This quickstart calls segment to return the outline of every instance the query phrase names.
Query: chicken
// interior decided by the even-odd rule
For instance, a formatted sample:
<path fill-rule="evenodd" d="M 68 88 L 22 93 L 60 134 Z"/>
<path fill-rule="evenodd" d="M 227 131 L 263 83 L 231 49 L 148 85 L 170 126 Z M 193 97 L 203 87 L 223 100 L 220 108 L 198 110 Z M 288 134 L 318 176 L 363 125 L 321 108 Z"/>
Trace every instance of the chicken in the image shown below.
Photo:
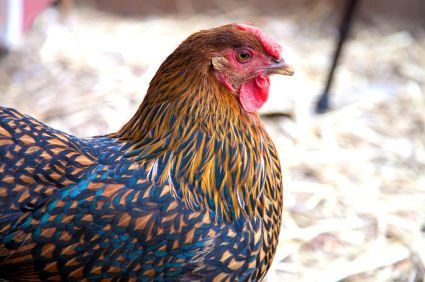
<path fill-rule="evenodd" d="M 269 76 L 273 74 L 293 75 L 293 71 L 282 56 L 281 47 L 273 38 L 255 26 L 241 24 L 230 24 L 198 32 L 187 38 L 162 64 L 151 82 L 145 98 L 135 115 L 118 132 L 100 137 L 81 139 L 51 128 L 30 117 L 8 108 L 0 108 L 0 278 L 16 281 L 63 280 L 71 281 L 106 279 L 120 280 L 191 281 L 205 280 L 210 281 L 258 281 L 264 277 L 272 261 L 277 245 L 282 213 L 282 185 L 281 168 L 276 150 L 256 111 L 267 101 L 270 84 Z"/>

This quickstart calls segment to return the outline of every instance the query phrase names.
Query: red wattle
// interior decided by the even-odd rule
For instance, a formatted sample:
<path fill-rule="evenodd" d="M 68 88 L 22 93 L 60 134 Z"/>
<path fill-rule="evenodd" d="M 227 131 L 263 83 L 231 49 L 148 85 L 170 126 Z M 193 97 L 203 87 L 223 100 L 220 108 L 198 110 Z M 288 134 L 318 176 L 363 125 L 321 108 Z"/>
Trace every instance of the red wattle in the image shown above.
<path fill-rule="evenodd" d="M 270 78 L 266 76 L 261 75 L 246 82 L 241 86 L 239 94 L 239 99 L 241 104 L 245 111 L 250 112 L 254 112 L 260 109 L 264 104 L 267 100 L 269 94 Z"/>

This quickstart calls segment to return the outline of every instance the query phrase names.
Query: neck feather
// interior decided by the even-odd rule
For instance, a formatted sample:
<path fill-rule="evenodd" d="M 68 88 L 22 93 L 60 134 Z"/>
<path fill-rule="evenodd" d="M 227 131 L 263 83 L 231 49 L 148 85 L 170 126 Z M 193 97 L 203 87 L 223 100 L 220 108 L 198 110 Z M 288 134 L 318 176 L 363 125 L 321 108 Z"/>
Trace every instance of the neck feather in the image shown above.
<path fill-rule="evenodd" d="M 146 167 L 152 182 L 169 186 L 176 197 L 181 198 L 188 207 L 195 210 L 209 210 L 213 216 L 219 219 L 235 220 L 244 215 L 262 214 L 265 203 L 280 197 L 280 172 L 279 163 L 274 146 L 265 131 L 257 114 L 245 112 L 240 106 L 236 96 L 219 83 L 207 64 L 194 57 L 191 62 L 179 60 L 178 56 L 171 55 L 160 68 L 151 83 L 145 99 L 132 119 L 119 131 L 111 136 L 133 144 L 126 156 Z"/>

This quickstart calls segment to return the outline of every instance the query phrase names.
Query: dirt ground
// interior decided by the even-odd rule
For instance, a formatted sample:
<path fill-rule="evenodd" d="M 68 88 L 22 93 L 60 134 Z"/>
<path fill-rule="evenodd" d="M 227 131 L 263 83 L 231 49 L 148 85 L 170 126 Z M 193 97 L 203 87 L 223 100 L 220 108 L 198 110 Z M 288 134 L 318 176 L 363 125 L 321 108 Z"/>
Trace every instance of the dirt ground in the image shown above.
<path fill-rule="evenodd" d="M 66 20 L 52 8 L 40 16 L 20 47 L 0 59 L 0 105 L 16 108 L 54 127 L 79 136 L 99 135 L 117 130 L 129 119 L 142 99 L 148 84 L 160 63 L 182 40 L 195 31 L 235 21 L 250 21 L 277 37 L 297 72 L 295 77 L 273 77 L 270 99 L 261 113 L 289 113 L 291 118 L 279 117 L 263 119 L 277 146 L 284 165 L 285 203 L 284 222 L 277 255 L 267 281 L 424 281 L 425 259 L 425 31 L 413 23 L 411 29 L 402 28 L 395 22 L 378 17 L 372 22 L 360 22 L 356 24 L 353 35 L 338 69 L 333 92 L 333 111 L 319 116 L 313 114 L 314 103 L 324 84 L 336 34 L 335 14 L 330 6 L 324 4 L 289 15 L 267 16 L 243 7 L 226 7 L 226 13 L 210 14 L 170 14 L 130 18 L 103 13 L 86 7 L 75 6 Z"/>

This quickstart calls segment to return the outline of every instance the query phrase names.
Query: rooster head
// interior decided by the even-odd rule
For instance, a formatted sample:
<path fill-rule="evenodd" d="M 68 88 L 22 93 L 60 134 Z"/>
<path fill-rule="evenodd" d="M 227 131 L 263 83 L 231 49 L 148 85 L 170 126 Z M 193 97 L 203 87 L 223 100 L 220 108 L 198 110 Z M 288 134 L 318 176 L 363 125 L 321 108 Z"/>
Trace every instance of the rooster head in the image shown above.
<path fill-rule="evenodd" d="M 265 103 L 268 97 L 270 84 L 269 76 L 273 74 L 293 75 L 293 69 L 286 61 L 282 54 L 281 47 L 275 39 L 257 27 L 245 24 L 233 24 L 218 28 L 215 37 L 216 41 L 221 43 L 221 48 L 216 48 L 219 46 L 213 46 L 215 51 L 210 53 L 212 67 L 214 74 L 219 82 L 225 86 L 230 92 L 235 94 L 244 110 L 248 112 L 255 112 Z"/>
<path fill-rule="evenodd" d="M 207 30 L 202 30 L 193 34 L 183 41 L 179 46 L 166 60 L 161 66 L 151 83 L 147 96 L 150 101 L 157 98 L 159 86 L 165 84 L 174 91 L 161 91 L 161 98 L 165 94 L 173 100 L 177 97 L 171 94 L 176 93 L 181 97 L 193 93 L 202 94 L 208 88 L 213 92 L 212 87 L 216 85 L 224 91 L 218 91 L 231 95 L 243 110 L 249 113 L 256 112 L 266 101 L 268 97 L 270 84 L 269 76 L 273 74 L 293 75 L 294 71 L 288 63 L 282 53 L 281 47 L 275 39 L 257 27 L 246 24 L 228 24 Z M 191 97 L 190 101 L 196 102 L 201 97 Z"/>

